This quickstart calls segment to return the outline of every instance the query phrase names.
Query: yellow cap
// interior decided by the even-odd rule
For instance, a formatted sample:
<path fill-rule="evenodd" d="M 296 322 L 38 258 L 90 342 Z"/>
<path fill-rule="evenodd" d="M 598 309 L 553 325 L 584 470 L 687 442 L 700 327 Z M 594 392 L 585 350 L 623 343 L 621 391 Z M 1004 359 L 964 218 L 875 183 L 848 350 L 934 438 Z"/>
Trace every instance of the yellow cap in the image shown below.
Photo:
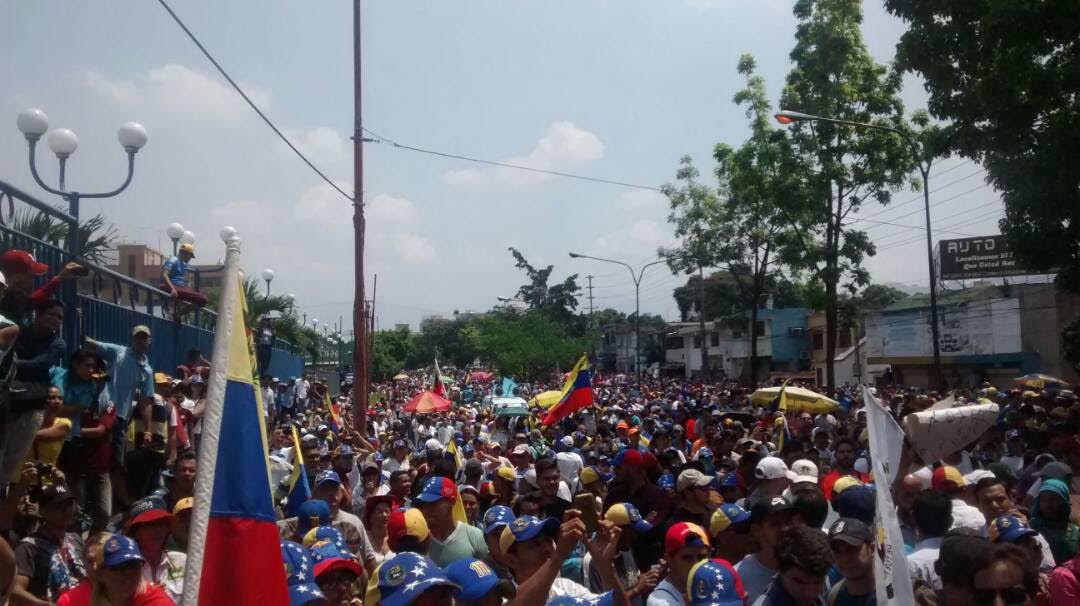
<path fill-rule="evenodd" d="M 853 486 L 860 486 L 864 484 L 857 478 L 852 476 L 844 476 L 836 480 L 836 481 L 833 485 L 833 496 L 838 495 L 845 490 Z"/>
<path fill-rule="evenodd" d="M 190 254 L 194 257 L 195 249 L 193 243 L 184 243 L 180 245 L 179 250 L 182 252 L 186 252 Z"/>
<path fill-rule="evenodd" d="M 518 480 L 515 471 L 511 468 L 505 466 L 501 466 L 497 468 L 496 473 L 497 476 L 505 480 L 512 482 Z"/>
<path fill-rule="evenodd" d="M 181 499 L 177 501 L 173 509 L 172 513 L 175 517 L 180 511 L 189 510 L 193 508 L 193 497 L 187 497 Z"/>
<path fill-rule="evenodd" d="M 172 380 L 168 375 L 162 372 L 157 372 L 154 376 L 154 380 L 155 384 L 171 384 Z"/>

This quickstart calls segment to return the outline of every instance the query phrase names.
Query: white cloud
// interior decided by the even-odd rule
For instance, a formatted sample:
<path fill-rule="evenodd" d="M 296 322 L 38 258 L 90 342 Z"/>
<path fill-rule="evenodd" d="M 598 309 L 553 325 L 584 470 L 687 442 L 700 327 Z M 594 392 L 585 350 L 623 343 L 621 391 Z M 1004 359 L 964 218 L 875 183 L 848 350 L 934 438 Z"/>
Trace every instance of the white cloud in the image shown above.
<path fill-rule="evenodd" d="M 576 126 L 568 121 L 555 121 L 550 125 L 531 151 L 526 154 L 505 159 L 505 163 L 542 170 L 565 171 L 580 169 L 602 158 L 604 153 L 604 145 L 594 133 Z M 549 180 L 552 175 L 508 168 L 458 169 L 445 172 L 442 179 L 451 186 L 476 188 L 495 182 L 500 184 L 517 186 L 532 185 Z"/>
<path fill-rule="evenodd" d="M 293 214 L 294 218 L 307 223 L 319 225 L 323 227 L 338 230 L 346 228 L 351 229 L 352 205 L 341 194 L 327 183 L 321 182 L 302 193 L 298 201 L 293 207 Z M 335 185 L 348 192 L 351 187 L 348 183 L 336 180 Z"/>
<path fill-rule="evenodd" d="M 414 203 L 408 199 L 391 196 L 387 194 L 378 194 L 372 198 L 366 209 L 367 224 L 375 229 L 396 228 L 406 228 L 411 227 L 415 220 L 417 215 Z"/>
<path fill-rule="evenodd" d="M 185 117 L 192 120 L 211 119 L 230 122 L 252 117 L 253 113 L 236 91 L 210 74 L 175 63 L 169 63 L 129 79 L 118 78 L 93 70 L 84 73 L 84 80 L 88 86 L 106 100 L 116 105 L 134 109 L 143 108 L 169 113 L 178 118 Z M 239 84 L 256 104 L 264 109 L 271 103 L 271 96 L 260 88 L 244 83 Z"/>
<path fill-rule="evenodd" d="M 655 254 L 655 250 L 661 246 L 670 244 L 671 234 L 660 224 L 654 220 L 640 219 L 630 225 L 601 236 L 594 240 L 590 250 L 598 256 L 619 258 L 624 256 L 636 260 L 644 255 Z"/>
<path fill-rule="evenodd" d="M 336 167 L 345 165 L 352 159 L 352 152 L 349 139 L 333 128 L 322 126 L 306 131 L 299 131 L 288 129 L 284 131 L 286 135 L 297 147 L 300 151 L 317 165 L 321 167 L 332 166 Z M 282 142 L 279 147 L 286 153 L 293 154 Z"/>

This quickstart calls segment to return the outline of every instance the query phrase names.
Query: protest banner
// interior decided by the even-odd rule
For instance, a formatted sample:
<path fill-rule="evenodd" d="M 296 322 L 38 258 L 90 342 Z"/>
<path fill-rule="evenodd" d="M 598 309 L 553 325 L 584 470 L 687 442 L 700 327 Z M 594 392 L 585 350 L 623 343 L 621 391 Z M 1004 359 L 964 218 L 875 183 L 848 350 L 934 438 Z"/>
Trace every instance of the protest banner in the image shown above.
<path fill-rule="evenodd" d="M 929 465 L 938 460 L 957 451 L 984 434 L 998 418 L 999 408 L 996 404 L 981 404 L 938 410 L 928 410 L 907 415 L 904 419 L 904 427 L 912 447 L 925 464 Z"/>

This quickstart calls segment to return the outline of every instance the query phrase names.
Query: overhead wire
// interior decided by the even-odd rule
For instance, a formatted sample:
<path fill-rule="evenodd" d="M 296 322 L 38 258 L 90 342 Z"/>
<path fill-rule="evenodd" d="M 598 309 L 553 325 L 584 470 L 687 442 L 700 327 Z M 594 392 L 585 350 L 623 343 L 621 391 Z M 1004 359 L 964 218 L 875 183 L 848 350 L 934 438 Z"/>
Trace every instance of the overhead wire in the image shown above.
<path fill-rule="evenodd" d="M 292 142 L 258 106 L 225 70 L 221 65 L 173 10 L 165 0 L 158 0 L 159 4 L 165 9 L 177 24 L 242 98 L 263 121 L 292 151 L 299 158 L 326 183 L 351 202 L 356 203 L 355 197 L 348 194 L 332 180 L 298 149 Z"/>
<path fill-rule="evenodd" d="M 447 158 L 500 167 L 573 179 L 651 191 L 662 192 L 660 187 L 639 184 L 548 169 L 544 169 L 506 162 L 484 159 L 462 154 L 440 151 L 404 144 L 376 133 L 366 127 L 362 127 L 363 131 L 375 138 L 379 142 L 386 142 L 395 148 Z"/>

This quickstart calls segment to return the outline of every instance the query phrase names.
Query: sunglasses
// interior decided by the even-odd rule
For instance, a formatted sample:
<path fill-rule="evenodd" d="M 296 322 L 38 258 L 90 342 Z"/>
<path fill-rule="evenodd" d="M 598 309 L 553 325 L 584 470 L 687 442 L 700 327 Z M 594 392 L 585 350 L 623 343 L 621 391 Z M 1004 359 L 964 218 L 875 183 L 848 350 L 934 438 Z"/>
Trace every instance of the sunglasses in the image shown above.
<path fill-rule="evenodd" d="M 996 598 L 999 597 L 1009 606 L 1021 606 L 1026 603 L 1027 597 L 1027 591 L 1023 585 L 1016 585 L 998 589 L 974 589 L 974 602 L 979 606 L 992 606 L 995 602 Z"/>

